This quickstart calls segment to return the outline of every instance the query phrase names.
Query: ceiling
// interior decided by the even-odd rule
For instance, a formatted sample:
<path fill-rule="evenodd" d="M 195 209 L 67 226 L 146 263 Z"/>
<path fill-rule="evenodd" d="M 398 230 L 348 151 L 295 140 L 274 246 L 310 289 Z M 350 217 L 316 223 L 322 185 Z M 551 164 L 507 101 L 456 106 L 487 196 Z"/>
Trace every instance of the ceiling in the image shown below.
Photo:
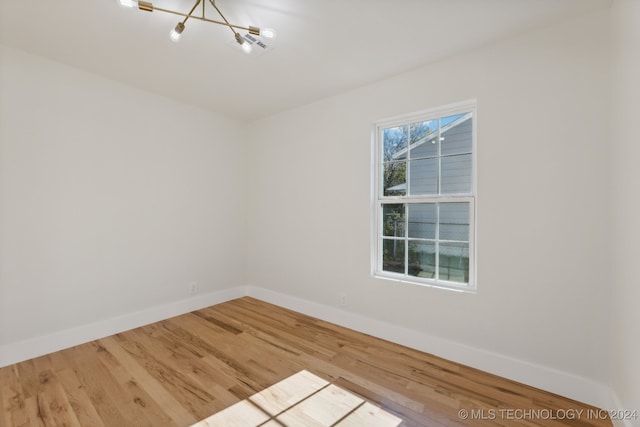
<path fill-rule="evenodd" d="M 272 49 L 262 55 L 247 56 L 235 48 L 231 31 L 226 27 L 190 20 L 180 43 L 171 43 L 168 34 L 180 17 L 159 12 L 151 13 L 120 7 L 116 0 L 0 0 L 0 43 L 16 48 L 241 120 L 253 120 L 361 86 L 488 43 L 609 5 L 611 0 L 242 0 L 217 0 L 216 4 L 233 24 L 276 28 L 278 37 L 272 43 Z M 154 0 L 153 5 L 187 12 L 196 0 Z M 214 10 L 208 5 L 207 17 L 216 18 Z"/>

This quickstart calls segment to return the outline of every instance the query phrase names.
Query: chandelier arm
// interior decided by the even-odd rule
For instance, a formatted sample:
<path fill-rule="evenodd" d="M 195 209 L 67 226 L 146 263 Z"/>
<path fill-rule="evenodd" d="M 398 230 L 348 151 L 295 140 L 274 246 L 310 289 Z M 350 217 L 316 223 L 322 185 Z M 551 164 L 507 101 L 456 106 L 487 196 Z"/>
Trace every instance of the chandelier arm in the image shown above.
<path fill-rule="evenodd" d="M 220 21 L 210 19 L 198 16 L 190 15 L 183 13 L 162 8 L 156 7 L 154 5 L 154 11 L 158 11 L 172 14 L 188 18 L 216 24 L 228 27 L 233 29 L 244 30 L 249 31 L 249 27 L 242 26 Z"/>
<path fill-rule="evenodd" d="M 196 8 L 201 2 L 203 0 L 196 0 L 196 2 L 189 13 L 187 14 L 185 18 L 182 22 L 182 24 L 185 24 L 188 19 L 191 18 L 193 13 Z"/>
<path fill-rule="evenodd" d="M 236 38 L 237 40 L 237 33 L 233 26 L 230 24 L 226 18 L 222 13 L 215 3 L 214 0 L 209 0 L 209 1 L 219 14 L 225 22 L 226 24 L 231 30 Z"/>

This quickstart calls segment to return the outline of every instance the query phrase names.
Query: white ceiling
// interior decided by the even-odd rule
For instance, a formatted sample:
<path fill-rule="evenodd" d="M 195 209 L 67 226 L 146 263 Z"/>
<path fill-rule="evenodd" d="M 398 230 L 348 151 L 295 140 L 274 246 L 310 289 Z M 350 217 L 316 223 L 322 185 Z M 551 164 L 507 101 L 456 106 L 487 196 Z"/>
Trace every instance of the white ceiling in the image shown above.
<path fill-rule="evenodd" d="M 611 0 L 257 0 L 217 0 L 216 4 L 232 23 L 276 28 L 278 36 L 274 41 L 272 50 L 258 57 L 249 57 L 233 48 L 233 35 L 228 28 L 198 21 L 189 21 L 180 43 L 171 43 L 168 34 L 180 17 L 159 12 L 150 13 L 120 7 L 116 0 L 0 0 L 0 43 L 11 46 L 238 119 L 252 120 L 367 84 L 478 46 L 609 5 Z M 196 0 L 154 0 L 154 5 L 187 12 Z M 208 5 L 207 17 L 216 18 L 214 10 Z"/>

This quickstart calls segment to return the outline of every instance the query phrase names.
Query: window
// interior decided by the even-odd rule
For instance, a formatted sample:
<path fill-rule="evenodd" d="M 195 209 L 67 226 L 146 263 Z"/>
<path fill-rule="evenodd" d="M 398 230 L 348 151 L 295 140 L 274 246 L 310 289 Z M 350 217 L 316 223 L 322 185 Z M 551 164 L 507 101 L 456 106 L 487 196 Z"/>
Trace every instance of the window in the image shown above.
<path fill-rule="evenodd" d="M 373 274 L 377 277 L 458 290 L 475 291 L 475 285 L 475 102 L 466 102 L 379 123 L 376 127 L 374 165 L 375 194 L 374 213 L 375 235 L 372 258 Z"/>

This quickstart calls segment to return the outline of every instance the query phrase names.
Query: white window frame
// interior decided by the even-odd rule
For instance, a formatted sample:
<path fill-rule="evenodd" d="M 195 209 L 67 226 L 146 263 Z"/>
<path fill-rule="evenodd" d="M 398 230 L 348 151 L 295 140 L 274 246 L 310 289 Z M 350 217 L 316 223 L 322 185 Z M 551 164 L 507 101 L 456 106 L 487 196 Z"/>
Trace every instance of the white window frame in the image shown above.
<path fill-rule="evenodd" d="M 477 100 L 469 100 L 461 102 L 379 121 L 375 123 L 372 141 L 372 234 L 371 255 L 372 275 L 376 278 L 462 292 L 476 293 L 477 289 L 476 265 L 477 257 L 476 243 L 477 221 Z M 438 195 L 425 195 L 383 196 L 383 142 L 382 133 L 384 129 L 435 119 L 468 112 L 472 112 L 472 150 L 471 193 Z M 445 203 L 448 202 L 468 202 L 470 207 L 469 219 L 469 274 L 468 283 L 464 284 L 441 279 L 417 277 L 406 273 L 397 273 L 382 270 L 383 262 L 383 228 L 382 205 L 393 203 L 401 204 L 420 203 Z M 403 240 L 407 244 L 409 239 L 406 235 Z M 407 171 L 407 186 L 409 184 Z M 408 230 L 406 223 L 404 230 Z M 435 239 L 439 242 L 438 235 Z"/>

